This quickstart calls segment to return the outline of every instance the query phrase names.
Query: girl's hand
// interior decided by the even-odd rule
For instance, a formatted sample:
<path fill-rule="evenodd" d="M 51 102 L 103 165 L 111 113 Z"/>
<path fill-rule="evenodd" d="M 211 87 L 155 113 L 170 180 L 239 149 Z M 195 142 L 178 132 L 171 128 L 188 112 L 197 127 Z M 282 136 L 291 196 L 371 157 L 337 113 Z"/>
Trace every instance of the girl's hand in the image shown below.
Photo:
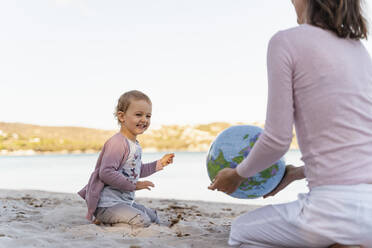
<path fill-rule="evenodd" d="M 163 156 L 160 160 L 160 163 L 162 167 L 160 168 L 162 169 L 166 166 L 172 163 L 173 163 L 173 159 L 175 155 L 174 153 L 170 153 L 172 154 L 167 154 Z"/>
<path fill-rule="evenodd" d="M 296 167 L 292 165 L 287 165 L 283 179 L 281 181 L 275 189 L 269 193 L 263 196 L 263 198 L 267 198 L 267 197 L 276 195 L 276 194 L 282 190 L 291 183 L 296 180 L 302 179 L 305 178 L 304 173 L 304 166 L 298 167 Z"/>
<path fill-rule="evenodd" d="M 148 181 L 137 181 L 136 186 L 136 190 L 140 190 L 145 189 L 151 190 L 150 186 L 151 187 L 154 187 L 155 186 L 152 182 Z"/>
<path fill-rule="evenodd" d="M 226 192 L 224 193 L 230 194 L 234 192 L 240 185 L 245 179 L 246 178 L 241 177 L 236 171 L 236 169 L 229 168 L 225 168 L 218 172 L 218 173 L 211 184 L 208 188 L 208 189 L 213 190 L 217 189 L 219 191 Z"/>

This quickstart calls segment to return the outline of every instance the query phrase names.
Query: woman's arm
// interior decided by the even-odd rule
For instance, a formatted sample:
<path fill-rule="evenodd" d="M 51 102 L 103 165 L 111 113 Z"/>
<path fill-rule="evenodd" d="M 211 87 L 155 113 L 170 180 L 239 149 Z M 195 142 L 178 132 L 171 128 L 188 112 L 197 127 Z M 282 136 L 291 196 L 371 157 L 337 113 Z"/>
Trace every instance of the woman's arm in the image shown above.
<path fill-rule="evenodd" d="M 258 140 L 252 149 L 248 157 L 241 162 L 235 169 L 227 168 L 220 171 L 215 178 L 215 180 L 208 188 L 212 190 L 216 189 L 223 192 L 230 193 L 236 190 L 240 183 L 246 178 L 251 177 L 270 166 L 280 159 L 286 152 L 289 148 L 293 134 L 294 106 L 292 80 L 292 69 L 293 65 L 292 58 L 289 53 L 290 49 L 282 34 L 278 33 L 270 40 L 267 57 L 268 79 L 268 98 L 267 113 L 264 132 L 260 136 Z"/>
<path fill-rule="evenodd" d="M 275 195 L 282 190 L 287 186 L 294 181 L 304 179 L 305 177 L 304 170 L 304 166 L 298 167 L 296 167 L 292 165 L 287 165 L 286 168 L 285 173 L 283 178 L 276 188 L 272 191 L 264 196 L 264 198 L 266 198 L 270 196 L 274 196 Z"/>
<path fill-rule="evenodd" d="M 264 131 L 260 136 L 250 153 L 248 157 L 239 164 L 237 168 L 237 173 L 242 177 L 250 177 L 274 164 L 277 161 L 285 154 L 291 144 L 293 133 L 294 106 L 293 95 L 292 76 L 293 66 L 292 57 L 290 54 L 290 49 L 282 33 L 277 33 L 270 41 L 268 49 L 267 59 L 268 81 L 268 96 L 267 111 Z"/>

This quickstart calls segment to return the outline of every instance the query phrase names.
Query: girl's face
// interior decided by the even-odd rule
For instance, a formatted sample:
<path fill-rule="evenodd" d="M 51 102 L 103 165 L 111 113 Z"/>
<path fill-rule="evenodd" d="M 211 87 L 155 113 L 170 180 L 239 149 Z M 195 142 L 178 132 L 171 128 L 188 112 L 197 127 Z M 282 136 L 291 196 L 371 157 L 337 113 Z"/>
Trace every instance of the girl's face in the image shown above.
<path fill-rule="evenodd" d="M 143 133 L 147 130 L 150 125 L 152 112 L 152 105 L 144 100 L 132 100 L 126 112 L 124 113 L 120 111 L 118 114 L 118 118 L 121 123 L 121 132 L 128 138 L 134 141 L 136 140 L 136 136 Z"/>
<path fill-rule="evenodd" d="M 297 20 L 298 24 L 302 24 L 306 23 L 306 11 L 307 1 L 309 0 L 291 0 L 293 5 L 294 5 L 296 12 L 297 16 Z"/>

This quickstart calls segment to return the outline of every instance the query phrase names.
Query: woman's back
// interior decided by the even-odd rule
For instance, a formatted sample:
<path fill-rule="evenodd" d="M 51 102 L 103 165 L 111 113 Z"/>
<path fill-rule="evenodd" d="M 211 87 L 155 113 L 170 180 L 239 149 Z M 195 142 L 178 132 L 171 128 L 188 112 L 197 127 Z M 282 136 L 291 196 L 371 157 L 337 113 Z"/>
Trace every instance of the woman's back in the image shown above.
<path fill-rule="evenodd" d="M 268 80 L 268 102 L 265 128 L 249 155 L 235 169 L 225 168 L 218 173 L 210 188 L 229 193 L 234 191 L 244 180 L 267 168 L 285 154 L 289 148 L 292 138 L 293 125 L 294 123 L 305 166 L 287 166 L 285 175 L 277 187 L 266 196 L 273 196 L 284 189 L 291 183 L 306 177 L 309 183 L 310 192 L 299 195 L 297 200 L 289 203 L 264 206 L 240 216 L 232 224 L 229 241 L 229 245 L 251 247 L 372 247 L 372 158 L 372 64 L 370 56 L 359 40 L 367 37 L 368 33 L 367 23 L 362 14 L 363 6 L 361 0 L 324 0 L 320 1 L 292 0 L 300 26 L 277 33 L 270 41 L 267 60 Z"/>
<path fill-rule="evenodd" d="M 288 63 L 274 67 L 277 73 L 290 67 L 292 74 L 294 113 L 294 119 L 299 143 L 305 164 L 305 172 L 310 187 L 319 185 L 372 183 L 372 61 L 367 51 L 360 41 L 339 38 L 333 33 L 311 25 L 305 24 L 298 27 L 283 31 L 274 36 L 271 42 L 280 44 L 270 44 L 281 46 L 285 49 Z"/>

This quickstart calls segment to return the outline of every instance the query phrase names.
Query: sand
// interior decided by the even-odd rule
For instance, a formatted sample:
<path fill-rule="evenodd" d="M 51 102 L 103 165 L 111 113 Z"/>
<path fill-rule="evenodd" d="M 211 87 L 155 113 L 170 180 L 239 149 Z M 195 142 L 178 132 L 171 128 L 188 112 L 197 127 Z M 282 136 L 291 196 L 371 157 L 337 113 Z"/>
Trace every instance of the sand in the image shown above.
<path fill-rule="evenodd" d="M 259 206 L 236 204 L 230 204 L 211 202 L 163 199 L 139 198 L 135 201 L 157 210 L 161 221 L 161 225 L 153 224 L 147 228 L 134 228 L 126 224 L 106 225 L 101 225 L 92 224 L 84 218 L 86 211 L 85 202 L 76 194 L 59 193 L 40 191 L 34 191 L 0 190 L 0 248 L 41 247 L 91 247 L 107 248 L 111 247 L 138 248 L 173 247 L 186 248 L 190 247 L 197 248 L 209 248 L 228 247 L 227 242 L 232 220 L 241 214 L 254 209 Z"/>

